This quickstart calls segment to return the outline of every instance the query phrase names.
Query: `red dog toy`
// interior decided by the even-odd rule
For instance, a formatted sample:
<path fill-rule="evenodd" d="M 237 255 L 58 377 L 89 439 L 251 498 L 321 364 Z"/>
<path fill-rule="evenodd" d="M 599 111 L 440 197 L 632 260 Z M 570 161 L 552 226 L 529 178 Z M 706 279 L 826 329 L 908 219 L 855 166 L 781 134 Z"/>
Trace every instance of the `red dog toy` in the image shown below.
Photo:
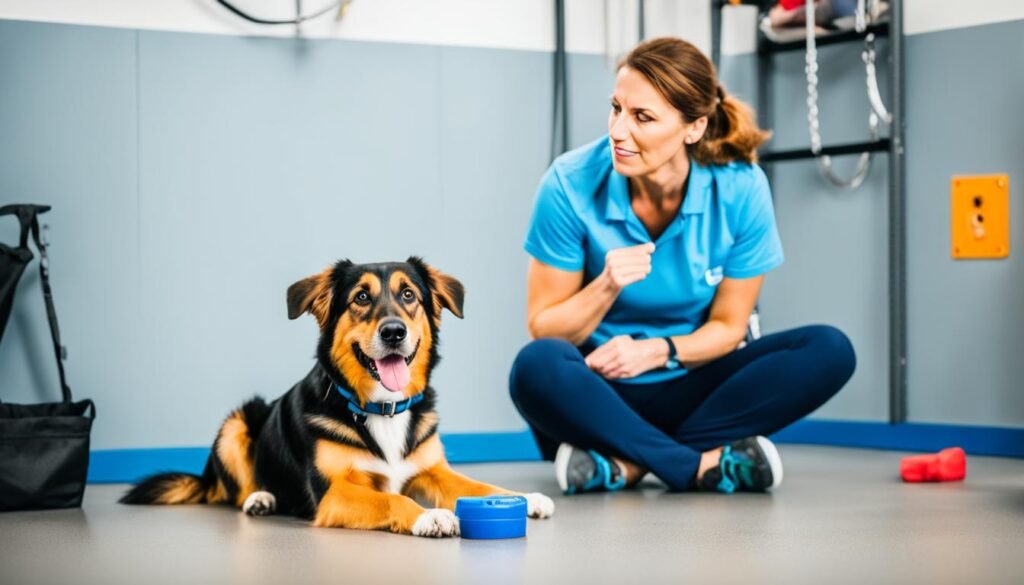
<path fill-rule="evenodd" d="M 964 450 L 958 447 L 944 449 L 937 454 L 909 456 L 902 459 L 900 469 L 902 479 L 906 482 L 925 482 L 958 481 L 963 480 L 966 475 L 966 456 Z"/>

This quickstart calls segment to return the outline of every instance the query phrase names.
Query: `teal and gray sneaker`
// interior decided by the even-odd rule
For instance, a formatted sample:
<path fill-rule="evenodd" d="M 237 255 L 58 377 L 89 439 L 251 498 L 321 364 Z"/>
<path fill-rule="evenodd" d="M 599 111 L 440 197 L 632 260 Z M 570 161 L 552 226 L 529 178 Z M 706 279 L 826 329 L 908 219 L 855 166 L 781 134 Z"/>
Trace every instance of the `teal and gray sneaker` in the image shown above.
<path fill-rule="evenodd" d="M 617 465 L 605 457 L 591 450 L 580 449 L 566 443 L 561 443 L 555 458 L 555 466 L 558 483 L 564 494 L 569 495 L 579 493 L 597 491 L 615 491 L 623 488 L 626 483 L 624 475 Z"/>
<path fill-rule="evenodd" d="M 772 442 L 762 435 L 738 440 L 723 448 L 719 465 L 707 470 L 698 482 L 699 489 L 706 491 L 717 491 L 728 494 L 738 491 L 762 492 L 780 486 L 783 476 L 783 469 L 778 451 Z"/>

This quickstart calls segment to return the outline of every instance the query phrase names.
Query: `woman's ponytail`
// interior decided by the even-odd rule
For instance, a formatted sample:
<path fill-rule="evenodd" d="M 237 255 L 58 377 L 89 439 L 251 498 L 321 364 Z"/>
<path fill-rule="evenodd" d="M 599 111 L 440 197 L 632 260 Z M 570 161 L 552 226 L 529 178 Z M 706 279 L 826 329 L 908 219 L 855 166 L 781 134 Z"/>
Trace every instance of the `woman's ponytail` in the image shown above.
<path fill-rule="evenodd" d="M 735 161 L 754 163 L 757 159 L 757 150 L 772 134 L 759 128 L 753 110 L 744 102 L 728 94 L 721 85 L 717 85 L 714 109 L 708 116 L 708 127 L 702 139 L 692 146 L 691 154 L 700 164 L 707 165 L 711 164 L 720 165 Z"/>

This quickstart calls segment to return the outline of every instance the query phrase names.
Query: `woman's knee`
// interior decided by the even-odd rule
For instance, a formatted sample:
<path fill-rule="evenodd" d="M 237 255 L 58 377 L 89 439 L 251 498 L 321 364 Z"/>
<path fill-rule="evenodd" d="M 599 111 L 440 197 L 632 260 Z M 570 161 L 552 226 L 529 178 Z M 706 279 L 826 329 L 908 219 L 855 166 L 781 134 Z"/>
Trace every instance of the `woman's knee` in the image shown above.
<path fill-rule="evenodd" d="M 566 340 L 555 338 L 541 338 L 530 342 L 520 350 L 513 364 L 513 371 L 520 370 L 524 372 L 534 371 L 548 367 L 555 362 L 582 358 L 578 349 Z"/>
<path fill-rule="evenodd" d="M 543 338 L 532 341 L 522 348 L 514 360 L 510 374 L 510 392 L 514 400 L 518 402 L 535 397 L 537 393 L 548 393 L 550 388 L 543 388 L 561 362 L 583 359 L 577 348 L 567 341 L 553 338 Z"/>
<path fill-rule="evenodd" d="M 816 325 L 807 328 L 809 337 L 808 344 L 815 355 L 815 360 L 825 371 L 825 376 L 835 383 L 834 391 L 838 391 L 852 376 L 856 367 L 856 355 L 852 344 L 847 335 L 837 328 L 829 325 Z"/>

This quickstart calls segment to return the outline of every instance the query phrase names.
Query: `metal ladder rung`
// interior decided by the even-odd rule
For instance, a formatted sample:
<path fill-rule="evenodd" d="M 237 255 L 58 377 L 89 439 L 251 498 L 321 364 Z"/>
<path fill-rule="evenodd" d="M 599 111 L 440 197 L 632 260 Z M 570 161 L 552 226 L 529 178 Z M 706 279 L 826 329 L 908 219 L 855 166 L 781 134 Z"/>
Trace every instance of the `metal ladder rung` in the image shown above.
<path fill-rule="evenodd" d="M 872 141 L 828 146 L 823 147 L 819 154 L 815 154 L 809 149 L 796 149 L 759 153 L 760 162 L 768 163 L 789 161 L 815 158 L 820 155 L 837 156 L 860 154 L 864 152 L 888 152 L 890 148 L 890 141 L 887 137 L 876 141 Z"/>

